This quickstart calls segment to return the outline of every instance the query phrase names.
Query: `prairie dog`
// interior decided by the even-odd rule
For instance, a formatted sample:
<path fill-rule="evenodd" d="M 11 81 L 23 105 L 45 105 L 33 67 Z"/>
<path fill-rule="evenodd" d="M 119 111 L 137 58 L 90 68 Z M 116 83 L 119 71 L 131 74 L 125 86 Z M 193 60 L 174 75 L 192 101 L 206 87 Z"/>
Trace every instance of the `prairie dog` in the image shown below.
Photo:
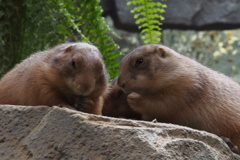
<path fill-rule="evenodd" d="M 142 114 L 143 120 L 151 120 L 155 118 L 160 122 L 164 122 L 178 124 L 213 133 L 217 135 L 230 138 L 232 142 L 240 148 L 240 86 L 230 78 L 222 74 L 212 70 L 189 58 L 180 54 L 165 46 L 161 45 L 150 44 L 148 45 L 144 45 L 137 48 L 128 54 L 122 59 L 120 67 L 120 74 L 118 80 L 118 84 L 128 95 L 127 100 L 132 109 Z"/>
<path fill-rule="evenodd" d="M 89 113 L 100 114 L 102 110 L 103 98 L 107 88 L 107 74 L 103 63 L 101 54 L 95 46 L 85 43 L 77 42 L 79 43 L 67 43 L 58 45 L 51 49 L 33 54 L 28 58 L 23 61 L 2 77 L 0 81 L 0 104 L 25 105 L 45 105 L 49 106 L 58 105 L 71 108 L 73 107 L 78 110 L 82 110 Z"/>
<path fill-rule="evenodd" d="M 117 78 L 119 77 L 116 77 L 109 86 L 109 92 L 107 96 L 105 97 L 102 114 L 105 116 L 120 118 L 133 119 L 141 120 L 141 116 L 138 112 L 134 111 L 133 110 L 128 104 L 127 100 L 127 96 L 117 84 Z"/>

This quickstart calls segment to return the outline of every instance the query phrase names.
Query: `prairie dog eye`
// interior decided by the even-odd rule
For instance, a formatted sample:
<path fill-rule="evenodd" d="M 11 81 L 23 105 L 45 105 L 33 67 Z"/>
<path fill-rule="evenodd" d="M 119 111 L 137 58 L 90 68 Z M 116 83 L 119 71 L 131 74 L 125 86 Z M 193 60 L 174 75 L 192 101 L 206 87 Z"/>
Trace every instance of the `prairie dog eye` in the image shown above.
<path fill-rule="evenodd" d="M 124 92 L 121 90 L 120 89 L 117 93 L 117 97 L 118 97 L 122 96 Z"/>
<path fill-rule="evenodd" d="M 72 59 L 71 64 L 73 68 L 76 68 L 76 63 L 74 59 Z"/>
<path fill-rule="evenodd" d="M 143 58 L 138 58 L 135 63 L 135 67 L 139 66 L 140 65 L 144 62 Z"/>

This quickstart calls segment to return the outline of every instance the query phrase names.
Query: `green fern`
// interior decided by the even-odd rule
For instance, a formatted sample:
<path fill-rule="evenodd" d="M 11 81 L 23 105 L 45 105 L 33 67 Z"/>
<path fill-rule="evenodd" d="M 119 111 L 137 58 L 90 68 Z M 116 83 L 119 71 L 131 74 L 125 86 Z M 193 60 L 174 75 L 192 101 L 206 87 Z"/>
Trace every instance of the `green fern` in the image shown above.
<path fill-rule="evenodd" d="M 90 42 L 97 46 L 103 55 L 106 66 L 111 79 L 112 79 L 118 75 L 119 71 L 115 69 L 119 66 L 120 61 L 115 59 L 120 55 L 120 52 L 116 49 L 119 49 L 119 47 L 107 33 L 110 33 L 116 36 L 106 23 L 105 19 L 101 16 L 103 11 L 101 6 L 99 5 L 100 1 L 101 0 L 79 0 L 78 5 L 79 3 L 79 8 L 81 12 L 84 11 L 84 12 L 81 19 L 84 19 L 84 22 L 81 22 L 82 33 L 88 38 Z M 79 20 L 76 21 L 80 21 L 80 18 Z"/>
<path fill-rule="evenodd" d="M 135 13 L 133 17 L 137 20 L 136 21 L 135 23 L 139 25 L 139 29 L 141 30 L 142 38 L 144 41 L 144 43 L 159 43 L 161 40 L 160 35 L 161 37 L 161 30 L 160 25 L 163 23 L 159 22 L 165 19 L 164 18 L 161 14 L 166 11 L 163 9 L 167 7 L 166 5 L 161 3 L 162 2 L 154 2 L 151 0 L 129 0 L 129 2 L 127 2 L 127 5 L 136 5 L 136 7 L 131 10 L 131 13 Z"/>

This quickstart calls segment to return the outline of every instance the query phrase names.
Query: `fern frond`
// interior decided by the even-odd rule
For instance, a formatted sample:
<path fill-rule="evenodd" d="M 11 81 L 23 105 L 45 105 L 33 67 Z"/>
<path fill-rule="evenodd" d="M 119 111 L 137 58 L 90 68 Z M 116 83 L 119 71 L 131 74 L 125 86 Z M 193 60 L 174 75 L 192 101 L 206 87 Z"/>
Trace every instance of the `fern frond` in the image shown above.
<path fill-rule="evenodd" d="M 161 30 L 160 26 L 158 26 L 161 24 L 158 20 L 157 23 L 152 22 L 154 23 L 152 24 L 158 24 L 158 25 L 154 25 L 150 26 L 150 28 L 158 30 Z M 139 25 L 139 29 L 146 29 L 148 25 L 149 24 L 144 24 L 140 26 Z"/>
<path fill-rule="evenodd" d="M 132 5 L 143 4 L 143 1 L 137 0 L 132 0 L 128 2 L 127 1 L 127 5 Z"/>
<path fill-rule="evenodd" d="M 81 24 L 80 26 L 82 30 L 82 34 L 86 36 L 92 44 L 93 44 L 98 47 L 102 54 L 109 74 L 111 79 L 118 75 L 118 70 L 116 70 L 116 67 L 121 63 L 116 58 L 120 55 L 120 51 L 118 51 L 119 46 L 118 46 L 108 34 L 116 35 L 109 27 L 106 23 L 105 19 L 101 16 L 103 10 L 99 4 L 100 0 L 77 0 L 76 6 L 77 5 L 80 11 L 82 17 L 84 17 L 85 18 L 81 19 Z"/>
<path fill-rule="evenodd" d="M 161 34 L 161 30 L 160 25 L 162 24 L 161 21 L 165 19 L 164 18 L 161 14 L 166 11 L 164 9 L 164 8 L 168 7 L 164 4 L 160 2 L 154 2 L 151 0 L 129 0 L 127 3 L 127 5 L 135 5 L 135 6 L 131 11 L 131 13 L 134 13 L 134 19 L 136 19 L 135 23 L 139 25 L 139 28 L 141 31 L 142 36 L 141 36 L 144 41 L 144 43 L 159 43 L 161 40 L 160 36 Z M 163 1 L 165 0 L 161 0 Z"/>

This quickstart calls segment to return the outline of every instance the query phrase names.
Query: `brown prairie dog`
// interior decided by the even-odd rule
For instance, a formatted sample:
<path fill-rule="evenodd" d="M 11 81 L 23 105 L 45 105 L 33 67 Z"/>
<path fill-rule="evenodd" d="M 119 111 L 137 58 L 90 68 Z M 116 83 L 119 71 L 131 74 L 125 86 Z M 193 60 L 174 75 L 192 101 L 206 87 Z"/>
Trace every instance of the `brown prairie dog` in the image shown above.
<path fill-rule="evenodd" d="M 189 58 L 180 54 L 165 46 L 161 45 L 150 44 L 139 47 L 124 57 L 121 62 L 120 71 L 118 82 L 119 86 L 128 94 L 127 100 L 132 109 L 142 114 L 144 120 L 151 120 L 155 118 L 160 122 L 173 123 L 207 131 L 221 136 L 230 138 L 232 142 L 240 148 L 240 86 L 230 78 L 222 74 L 212 70 Z"/>
<path fill-rule="evenodd" d="M 103 102 L 103 97 L 106 91 L 107 85 L 107 74 L 102 59 L 102 57 L 99 51 L 95 46 L 85 43 L 77 42 L 79 43 L 67 43 L 58 45 L 51 49 L 41 52 L 37 52 L 17 65 L 5 75 L 4 75 L 0 81 L 0 104 L 25 105 L 48 105 L 46 106 L 60 105 L 71 108 L 75 105 L 75 109 L 84 111 L 90 113 L 101 114 Z"/>
<path fill-rule="evenodd" d="M 141 119 L 141 115 L 132 109 L 128 104 L 127 100 L 127 96 L 117 84 L 117 78 L 119 77 L 116 77 L 112 82 L 109 87 L 109 92 L 107 96 L 105 97 L 102 114 L 105 116 L 120 118 L 132 119 L 136 119 L 140 120 Z"/>

